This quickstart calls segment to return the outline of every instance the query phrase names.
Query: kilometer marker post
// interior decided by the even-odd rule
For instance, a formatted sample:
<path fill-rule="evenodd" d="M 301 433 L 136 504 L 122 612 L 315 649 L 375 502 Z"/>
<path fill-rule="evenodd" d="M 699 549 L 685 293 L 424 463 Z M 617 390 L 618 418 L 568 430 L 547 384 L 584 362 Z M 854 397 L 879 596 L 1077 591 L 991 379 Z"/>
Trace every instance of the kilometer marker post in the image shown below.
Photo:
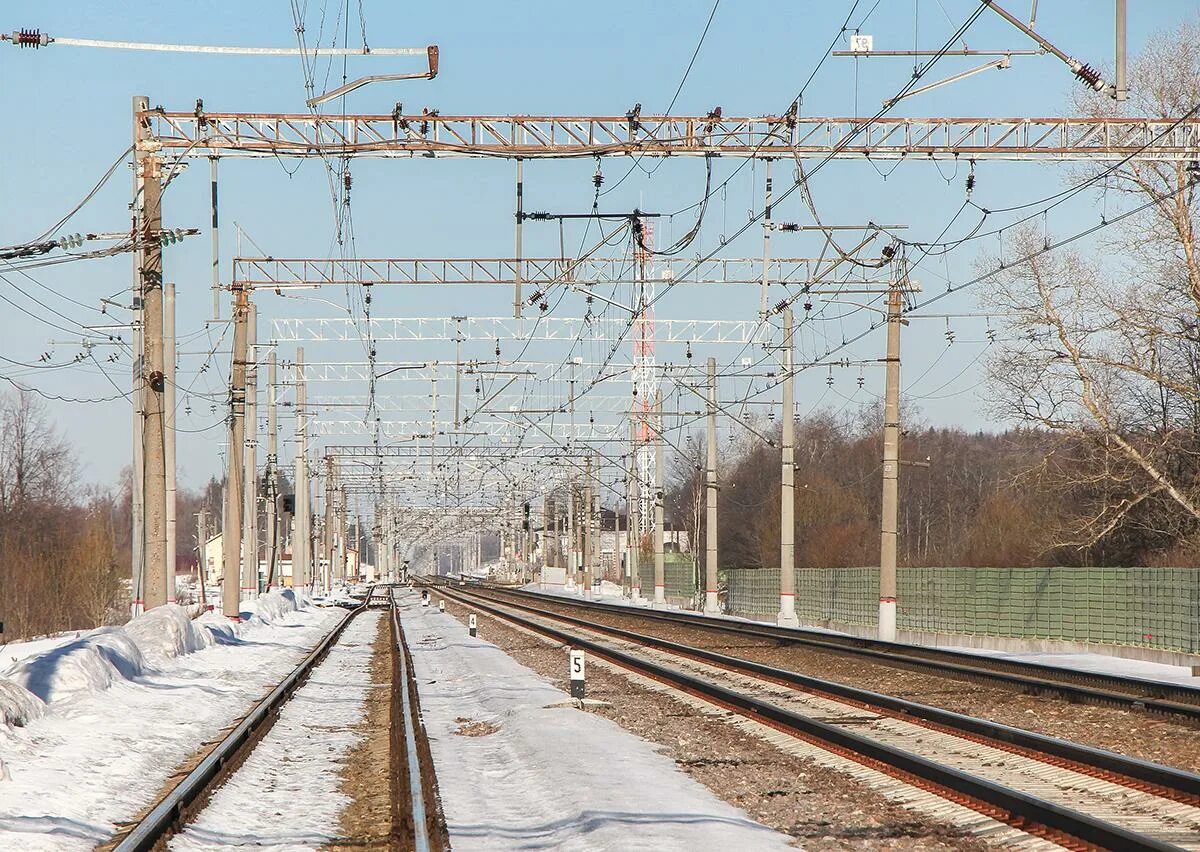
<path fill-rule="evenodd" d="M 468 629 L 470 637 L 477 637 L 477 619 L 476 614 L 472 613 L 468 615 Z"/>
<path fill-rule="evenodd" d="M 585 694 L 585 663 L 583 650 L 571 649 L 569 653 L 569 664 L 570 694 L 572 698 L 583 701 Z"/>

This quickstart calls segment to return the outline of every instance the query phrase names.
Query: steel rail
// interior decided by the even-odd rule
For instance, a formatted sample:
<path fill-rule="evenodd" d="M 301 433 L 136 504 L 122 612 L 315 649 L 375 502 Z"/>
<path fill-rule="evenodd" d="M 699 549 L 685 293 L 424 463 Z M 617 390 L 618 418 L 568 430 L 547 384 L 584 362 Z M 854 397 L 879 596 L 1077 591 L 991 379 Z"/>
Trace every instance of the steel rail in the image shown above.
<path fill-rule="evenodd" d="M 394 649 L 399 675 L 393 688 L 400 691 L 408 784 L 410 796 L 413 827 L 414 852 L 430 852 L 431 846 L 427 818 L 419 752 L 417 747 L 416 722 L 408 687 L 410 673 L 402 642 L 402 630 L 399 619 L 399 611 L 393 590 L 390 594 Z"/>
<path fill-rule="evenodd" d="M 227 765 L 242 755 L 243 751 L 254 742 L 264 725 L 273 721 L 279 710 L 316 666 L 320 664 L 352 620 L 367 609 L 373 591 L 372 587 L 361 605 L 347 613 L 339 622 L 286 678 L 252 708 L 223 740 L 135 825 L 121 839 L 113 848 L 113 852 L 149 852 L 176 830 L 178 822 L 190 807 L 208 793 Z"/>
<path fill-rule="evenodd" d="M 843 684 L 673 641 L 513 602 L 503 602 L 508 606 L 636 643 L 719 666 L 737 673 L 748 674 L 839 700 L 845 700 L 907 721 L 922 720 L 955 732 L 988 739 L 994 747 L 1012 746 L 1028 752 L 1036 759 L 1041 755 L 1049 755 L 1106 773 L 1113 773 L 1160 788 L 1164 796 L 1200 807 L 1200 774 L 1147 761 L 897 697 Z M 495 600 L 473 589 L 459 592 L 461 597 Z"/>
<path fill-rule="evenodd" d="M 969 653 L 795 628 L 717 618 L 697 614 L 620 606 L 593 601 L 583 601 L 488 585 L 489 589 L 503 594 L 539 600 L 544 603 L 634 616 L 650 621 L 670 622 L 696 628 L 819 648 L 830 651 L 866 657 L 887 663 L 981 679 L 992 680 L 1040 693 L 1055 693 L 1071 700 L 1115 705 L 1200 720 L 1200 688 L 1105 673 L 1076 671 L 1046 664 L 998 659 Z"/>
<path fill-rule="evenodd" d="M 1105 849 L 1178 851 L 1179 847 L 948 766 L 871 739 L 669 667 L 637 657 L 598 642 L 514 614 L 482 602 L 457 590 L 443 592 L 456 600 L 575 647 L 583 648 L 613 663 L 728 708 L 744 716 L 787 731 L 844 750 L 946 790 L 951 801 L 966 797 L 975 809 L 1025 831 L 1034 825 Z"/>

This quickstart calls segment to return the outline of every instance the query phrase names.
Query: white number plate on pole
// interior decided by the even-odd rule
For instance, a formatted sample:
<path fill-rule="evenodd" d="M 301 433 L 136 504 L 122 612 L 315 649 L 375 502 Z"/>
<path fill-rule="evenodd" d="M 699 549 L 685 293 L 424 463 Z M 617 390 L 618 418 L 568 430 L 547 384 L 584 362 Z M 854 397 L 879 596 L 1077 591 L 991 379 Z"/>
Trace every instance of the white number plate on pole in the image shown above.
<path fill-rule="evenodd" d="M 583 699 L 585 695 L 585 669 L 584 650 L 573 650 L 569 652 L 570 693 L 573 698 Z"/>
<path fill-rule="evenodd" d="M 477 636 L 477 616 L 473 613 L 468 615 L 468 624 L 469 634 L 472 638 Z"/>

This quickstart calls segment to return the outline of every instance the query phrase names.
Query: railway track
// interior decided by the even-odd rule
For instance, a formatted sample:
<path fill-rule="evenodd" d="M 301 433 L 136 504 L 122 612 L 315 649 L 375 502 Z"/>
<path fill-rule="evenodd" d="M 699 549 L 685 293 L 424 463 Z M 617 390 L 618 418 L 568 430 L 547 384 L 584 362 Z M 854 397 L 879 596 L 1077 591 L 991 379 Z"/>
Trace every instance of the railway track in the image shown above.
<path fill-rule="evenodd" d="M 820 632 L 812 630 L 730 620 L 679 611 L 656 610 L 555 597 L 522 590 L 485 585 L 475 587 L 517 601 L 536 601 L 542 606 L 640 619 L 649 624 L 667 624 L 815 649 L 929 673 L 1012 687 L 1036 695 L 1052 695 L 1076 702 L 1116 707 L 1200 721 L 1200 688 L 1119 675 L 1071 670 L 1056 666 L 993 658 L 976 654 Z"/>
<path fill-rule="evenodd" d="M 811 677 L 507 599 L 488 588 L 442 588 L 447 597 L 492 616 L 587 651 L 618 666 L 881 771 L 998 820 L 1066 847 L 1132 850 L 1200 849 L 1200 775 L 1183 771 L 952 712 Z"/>
<path fill-rule="evenodd" d="M 372 586 L 358 607 L 350 610 L 316 648 L 265 697 L 254 706 L 200 761 L 159 799 L 137 822 L 123 830 L 101 848 L 118 852 L 136 852 L 164 848 L 170 839 L 204 811 L 213 793 L 230 779 L 271 729 L 286 704 L 330 655 L 352 623 L 370 609 L 387 609 L 391 625 L 392 686 L 390 712 L 389 761 L 391 825 L 386 837 L 358 838 L 337 838 L 334 843 L 369 848 L 401 848 L 424 852 L 446 849 L 445 827 L 441 820 L 432 766 L 419 717 L 419 706 L 404 638 L 390 587 Z"/>

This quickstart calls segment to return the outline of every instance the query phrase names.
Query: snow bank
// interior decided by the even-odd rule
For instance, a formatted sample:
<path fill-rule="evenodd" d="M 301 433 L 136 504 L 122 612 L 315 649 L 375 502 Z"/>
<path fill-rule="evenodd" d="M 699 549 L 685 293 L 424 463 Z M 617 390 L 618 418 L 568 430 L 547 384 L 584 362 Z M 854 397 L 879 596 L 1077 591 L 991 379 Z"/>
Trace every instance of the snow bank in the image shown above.
<path fill-rule="evenodd" d="M 24 720 L 36 717 L 31 707 L 41 702 L 56 703 L 79 695 L 100 692 L 121 681 L 131 681 L 167 666 L 172 659 L 199 651 L 216 644 L 234 644 L 245 626 L 209 613 L 194 621 L 184 608 L 174 603 L 153 609 L 133 619 L 124 626 L 98 628 L 16 663 L 0 674 L 0 713 L 8 724 L 24 724 Z M 307 594 L 286 589 L 273 591 L 243 605 L 248 621 L 267 624 L 281 621 L 309 603 Z"/>
<path fill-rule="evenodd" d="M 296 611 L 307 605 L 309 601 L 307 593 L 303 590 L 283 589 L 277 589 L 267 593 L 255 599 L 242 602 L 243 618 L 247 611 L 253 612 L 252 618 L 262 623 L 273 623 L 284 619 L 288 614 Z"/>
<path fill-rule="evenodd" d="M 8 679 L 47 703 L 64 700 L 77 695 L 103 691 L 119 680 L 130 680 L 143 674 L 148 667 L 140 648 L 122 627 L 109 627 L 94 630 L 47 652 L 27 659 L 10 668 L 5 674 Z"/>
<path fill-rule="evenodd" d="M 153 609 L 130 621 L 124 629 L 150 663 L 159 667 L 168 660 L 204 649 L 214 643 L 214 637 L 202 624 L 198 624 L 190 618 L 185 608 L 175 604 L 168 604 Z"/>
<path fill-rule="evenodd" d="M 21 727 L 43 715 L 45 706 L 43 702 L 28 690 L 13 682 L 4 678 L 0 678 L 0 718 L 4 725 L 11 727 Z"/>

